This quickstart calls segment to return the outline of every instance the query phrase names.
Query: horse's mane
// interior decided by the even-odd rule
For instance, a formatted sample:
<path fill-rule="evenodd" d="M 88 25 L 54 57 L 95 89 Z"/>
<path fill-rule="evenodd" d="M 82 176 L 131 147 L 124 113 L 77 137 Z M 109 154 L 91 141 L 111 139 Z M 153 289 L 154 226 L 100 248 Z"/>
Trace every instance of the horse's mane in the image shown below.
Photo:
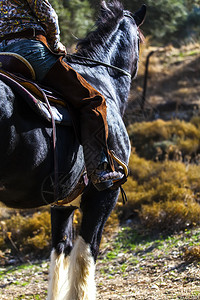
<path fill-rule="evenodd" d="M 97 48 L 98 50 L 98 46 L 104 44 L 104 42 L 110 33 L 114 30 L 121 19 L 122 19 L 123 15 L 123 5 L 117 0 L 115 0 L 111 2 L 107 4 L 106 4 L 104 0 L 101 4 L 101 13 L 96 23 L 97 28 L 93 31 L 92 31 L 83 39 L 78 42 L 77 47 L 77 53 L 81 55 L 88 56 L 89 53 L 94 52 Z"/>

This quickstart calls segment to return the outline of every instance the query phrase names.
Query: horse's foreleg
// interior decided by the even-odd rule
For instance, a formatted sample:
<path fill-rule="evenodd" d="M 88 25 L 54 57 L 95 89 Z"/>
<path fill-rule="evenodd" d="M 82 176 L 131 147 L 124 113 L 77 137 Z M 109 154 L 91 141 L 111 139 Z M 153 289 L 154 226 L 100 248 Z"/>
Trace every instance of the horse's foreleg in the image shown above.
<path fill-rule="evenodd" d="M 85 194 L 84 193 L 81 204 L 83 215 L 80 234 L 75 243 L 73 250 L 71 251 L 69 263 L 69 290 L 65 300 L 95 300 L 96 289 L 95 284 L 95 263 L 98 253 L 104 225 L 112 210 L 116 202 L 118 192 L 107 190 L 99 193 L 92 185 Z"/>
<path fill-rule="evenodd" d="M 95 272 L 95 264 L 94 259 L 91 254 L 90 245 L 86 243 L 82 237 L 78 236 L 73 249 L 70 255 L 69 266 L 68 276 L 69 280 L 69 289 L 65 300 L 95 300 L 95 291 L 96 291 L 94 278 Z"/>
<path fill-rule="evenodd" d="M 48 295 L 47 300 L 66 300 L 66 295 L 68 288 L 68 275 L 69 255 L 71 251 L 72 247 L 73 233 L 73 219 L 74 211 L 77 207 L 65 207 L 55 206 L 51 208 L 52 239 L 52 248 L 49 279 Z"/>

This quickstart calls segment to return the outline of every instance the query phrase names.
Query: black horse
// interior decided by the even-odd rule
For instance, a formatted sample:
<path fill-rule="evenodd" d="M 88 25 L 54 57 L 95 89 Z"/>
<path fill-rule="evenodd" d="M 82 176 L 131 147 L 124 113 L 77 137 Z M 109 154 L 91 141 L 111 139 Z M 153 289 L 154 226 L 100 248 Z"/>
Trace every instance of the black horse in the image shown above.
<path fill-rule="evenodd" d="M 96 30 L 92 32 L 78 44 L 78 50 L 75 55 L 67 58 L 67 62 L 74 68 L 92 85 L 104 95 L 107 102 L 107 117 L 109 128 L 109 134 L 108 145 L 110 149 L 114 149 L 119 158 L 128 164 L 130 152 L 130 144 L 128 135 L 122 119 L 125 109 L 132 78 L 136 77 L 139 54 L 139 43 L 140 35 L 138 27 L 142 24 L 146 10 L 145 5 L 134 14 L 124 10 L 121 4 L 117 0 L 107 4 L 103 1 Z M 49 204 L 54 200 L 49 190 L 50 182 L 54 172 L 54 159 L 51 124 L 37 116 L 11 88 L 4 83 L 0 81 L 0 138 L 1 142 L 0 149 L 0 201 L 9 207 L 18 208 L 28 208 L 37 207 Z M 79 205 L 73 201 L 67 206 L 61 206 L 53 205 L 51 210 L 52 224 L 52 248 L 48 299 L 61 300 L 95 299 L 95 283 L 94 279 L 95 263 L 98 253 L 103 227 L 117 201 L 119 190 L 107 190 L 98 192 L 90 182 L 82 195 L 80 202 L 80 208 L 82 212 L 82 220 L 79 235 L 73 246 L 73 214 Z M 63 195 L 69 193 L 71 188 L 76 185 L 84 168 L 83 152 L 72 127 L 57 126 L 58 183 Z"/>

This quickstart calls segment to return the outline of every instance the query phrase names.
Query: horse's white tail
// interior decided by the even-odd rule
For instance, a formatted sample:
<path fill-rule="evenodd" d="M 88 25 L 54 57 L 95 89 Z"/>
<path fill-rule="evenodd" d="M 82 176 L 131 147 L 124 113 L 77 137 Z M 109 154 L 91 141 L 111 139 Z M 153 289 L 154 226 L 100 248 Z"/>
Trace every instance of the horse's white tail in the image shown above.
<path fill-rule="evenodd" d="M 68 272 L 69 256 L 65 258 L 64 252 L 59 255 L 57 255 L 55 250 L 53 248 L 51 255 L 51 259 L 49 277 L 48 295 L 47 300 L 65 300 L 68 287 Z"/>
<path fill-rule="evenodd" d="M 86 244 L 82 237 L 79 236 L 76 241 L 73 249 L 70 255 L 68 277 L 69 283 L 67 296 L 65 300 L 95 300 L 96 289 L 95 282 L 95 265 L 94 260 L 92 256 L 89 244 Z"/>

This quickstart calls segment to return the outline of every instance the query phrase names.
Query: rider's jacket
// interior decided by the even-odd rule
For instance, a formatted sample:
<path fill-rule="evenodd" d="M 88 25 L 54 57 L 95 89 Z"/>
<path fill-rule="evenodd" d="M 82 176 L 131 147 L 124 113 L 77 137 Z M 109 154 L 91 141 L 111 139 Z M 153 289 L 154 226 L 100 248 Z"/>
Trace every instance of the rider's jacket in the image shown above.
<path fill-rule="evenodd" d="M 46 35 L 48 43 L 54 48 L 55 48 L 60 39 L 60 33 L 57 14 L 48 1 L 49 0 L 0 0 L 0 37 L 3 37 L 7 34 L 19 32 L 28 29 L 33 28 L 40 31 L 44 31 Z"/>

